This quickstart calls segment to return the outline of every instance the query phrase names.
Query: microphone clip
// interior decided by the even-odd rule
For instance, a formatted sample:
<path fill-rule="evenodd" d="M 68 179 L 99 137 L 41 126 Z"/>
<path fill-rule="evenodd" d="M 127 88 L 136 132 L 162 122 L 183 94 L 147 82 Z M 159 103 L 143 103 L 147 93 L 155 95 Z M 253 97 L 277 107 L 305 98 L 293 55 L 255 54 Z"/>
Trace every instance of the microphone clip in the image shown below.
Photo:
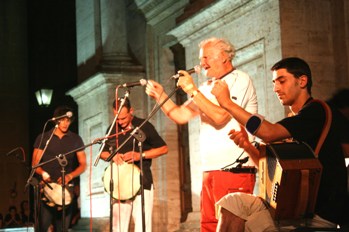
<path fill-rule="evenodd" d="M 236 163 L 237 163 L 239 164 L 235 167 L 240 168 L 241 168 L 243 164 L 248 163 L 246 162 L 250 159 L 249 158 L 247 155 L 245 158 L 239 159 L 239 157 L 236 161 Z"/>

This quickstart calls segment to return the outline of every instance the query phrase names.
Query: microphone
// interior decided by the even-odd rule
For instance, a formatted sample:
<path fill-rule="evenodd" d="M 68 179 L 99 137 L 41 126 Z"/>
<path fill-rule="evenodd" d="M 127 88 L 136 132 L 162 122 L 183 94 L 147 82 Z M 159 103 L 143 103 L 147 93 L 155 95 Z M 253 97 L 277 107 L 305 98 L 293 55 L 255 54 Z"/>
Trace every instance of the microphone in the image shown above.
<path fill-rule="evenodd" d="M 69 112 L 66 112 L 66 114 L 56 117 L 54 117 L 48 120 L 51 121 L 55 121 L 62 118 L 66 117 L 70 118 L 74 115 L 73 114 L 71 111 L 67 111 Z"/>
<path fill-rule="evenodd" d="M 195 73 L 195 68 L 196 67 L 199 67 L 199 65 L 195 66 L 195 67 L 190 69 L 189 70 L 185 70 L 190 74 Z M 170 78 L 173 79 L 177 79 L 181 76 L 183 75 L 178 73 L 174 75 Z"/>
<path fill-rule="evenodd" d="M 7 153 L 6 152 L 6 156 L 10 156 L 9 155 L 17 150 L 21 149 L 21 147 L 17 147 L 13 149 Z"/>
<path fill-rule="evenodd" d="M 128 88 L 136 86 L 145 86 L 147 84 L 147 80 L 143 79 L 140 80 L 135 82 L 127 82 L 119 86 L 120 87 L 124 88 Z"/>

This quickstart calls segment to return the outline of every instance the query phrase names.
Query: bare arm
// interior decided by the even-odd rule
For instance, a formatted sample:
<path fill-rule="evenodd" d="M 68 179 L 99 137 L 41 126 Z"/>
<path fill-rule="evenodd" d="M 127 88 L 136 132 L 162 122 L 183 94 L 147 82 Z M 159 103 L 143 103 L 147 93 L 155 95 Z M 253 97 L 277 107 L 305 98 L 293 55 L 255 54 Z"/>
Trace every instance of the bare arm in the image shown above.
<path fill-rule="evenodd" d="M 79 151 L 76 153 L 78 161 L 79 164 L 77 168 L 70 173 L 66 174 L 65 177 L 65 184 L 69 183 L 71 181 L 75 178 L 82 174 L 85 171 L 86 167 L 86 155 L 84 151 Z M 62 179 L 60 176 L 59 179 L 57 181 L 58 184 L 62 184 Z"/>
<path fill-rule="evenodd" d="M 181 75 L 178 81 L 178 86 L 182 87 L 182 88 L 188 95 L 192 97 L 197 106 L 207 117 L 211 119 L 214 124 L 220 126 L 220 125 L 224 125 L 229 121 L 231 120 L 231 115 L 219 106 L 213 103 L 204 96 L 198 89 L 195 85 L 192 78 L 187 71 L 180 70 L 178 73 Z"/>
<path fill-rule="evenodd" d="M 149 150 L 143 152 L 144 155 L 143 156 L 144 159 L 151 159 L 156 158 L 165 154 L 167 154 L 168 150 L 168 148 L 166 145 L 158 148 L 153 148 Z M 138 152 L 137 152 L 129 151 L 131 152 L 126 152 L 122 157 L 125 162 L 132 163 L 132 162 L 140 160 L 140 159 L 142 156 L 142 154 Z"/>
<path fill-rule="evenodd" d="M 121 156 L 123 154 L 119 153 L 117 154 L 112 158 L 113 162 L 117 163 L 115 164 L 120 164 L 124 163 L 124 162 Z M 105 160 L 111 155 L 110 152 L 106 151 L 104 151 L 102 152 L 100 157 L 104 160 Z"/>
<path fill-rule="evenodd" d="M 138 152 L 130 151 L 123 154 L 119 153 L 113 157 L 113 161 L 117 164 L 121 164 L 125 162 L 130 163 L 134 162 L 135 161 L 139 161 L 142 156 L 142 154 Z M 163 155 L 168 153 L 168 149 L 167 145 L 157 148 L 153 148 L 143 152 L 144 156 L 142 157 L 145 159 L 151 159 L 156 158 Z M 101 153 L 101 157 L 103 160 L 107 159 L 110 155 L 110 153 L 106 151 L 105 151 Z"/>
<path fill-rule="evenodd" d="M 240 126 L 240 131 L 232 130 L 228 134 L 230 139 L 234 141 L 234 143 L 245 150 L 249 155 L 249 156 L 252 160 L 255 166 L 258 167 L 259 162 L 260 154 L 259 150 L 253 145 L 252 144 L 249 140 L 247 132 L 246 132 L 244 127 Z"/>
<path fill-rule="evenodd" d="M 33 152 L 32 159 L 32 166 L 38 165 L 40 161 L 42 156 L 43 150 L 36 148 L 35 147 Z M 38 175 L 42 176 L 43 180 L 50 182 L 51 181 L 50 176 L 42 167 L 39 167 L 35 169 L 35 171 Z"/>
<path fill-rule="evenodd" d="M 71 175 L 72 175 L 73 179 L 74 178 L 82 174 L 86 169 L 86 155 L 84 151 L 78 151 L 77 154 L 78 161 L 79 165 L 78 166 L 75 170 L 68 174 Z"/>
<path fill-rule="evenodd" d="M 217 80 L 212 91 L 212 94 L 215 95 L 221 107 L 223 108 L 242 125 L 245 125 L 252 114 L 248 112 L 233 102 L 230 98 L 229 91 L 226 83 L 220 80 Z M 276 124 L 271 123 L 265 120 L 264 120 L 261 125 L 259 129 L 255 135 L 260 138 L 267 143 L 276 141 L 291 137 L 290 133 L 281 125 L 276 123 Z"/>
<path fill-rule="evenodd" d="M 218 106 L 214 104 L 209 100 L 200 92 L 198 92 L 193 98 L 194 101 L 198 108 L 209 118 L 210 118 L 213 123 L 218 126 L 224 125 L 232 119 L 231 115 L 225 110 L 219 106 Z"/>
<path fill-rule="evenodd" d="M 198 115 L 198 113 L 191 109 L 189 106 L 185 105 L 181 105 L 179 106 L 176 104 L 170 99 L 168 99 L 163 105 L 161 109 L 166 115 L 167 116 L 176 123 L 179 124 L 183 124 L 187 123 L 190 119 Z M 158 83 L 154 81 L 149 80 L 146 87 L 146 93 L 157 101 L 159 104 L 163 102 L 168 96 L 164 91 L 162 86 Z"/>

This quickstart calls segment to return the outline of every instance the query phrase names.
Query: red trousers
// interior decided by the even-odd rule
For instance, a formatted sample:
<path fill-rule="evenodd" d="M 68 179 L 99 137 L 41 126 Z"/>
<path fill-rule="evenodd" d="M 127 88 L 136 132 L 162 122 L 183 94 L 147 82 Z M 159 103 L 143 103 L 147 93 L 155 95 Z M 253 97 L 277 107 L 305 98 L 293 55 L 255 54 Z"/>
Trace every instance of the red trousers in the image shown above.
<path fill-rule="evenodd" d="M 255 173 L 234 173 L 227 171 L 209 171 L 203 173 L 203 181 L 201 195 L 201 232 L 216 232 L 217 221 L 218 222 L 215 216 L 215 203 L 222 197 L 229 193 L 236 192 L 240 192 L 253 193 L 253 189 L 255 184 Z"/>

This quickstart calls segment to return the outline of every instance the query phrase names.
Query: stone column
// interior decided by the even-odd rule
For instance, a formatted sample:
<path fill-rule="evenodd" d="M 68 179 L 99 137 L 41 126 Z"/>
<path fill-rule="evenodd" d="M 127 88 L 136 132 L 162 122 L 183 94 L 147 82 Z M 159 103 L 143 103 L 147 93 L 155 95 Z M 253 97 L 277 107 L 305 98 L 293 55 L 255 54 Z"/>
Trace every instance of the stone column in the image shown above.
<path fill-rule="evenodd" d="M 104 187 L 102 179 L 105 174 L 105 168 L 110 164 L 100 159 L 96 165 L 97 156 L 101 145 L 92 143 L 98 138 L 104 137 L 108 127 L 112 122 L 114 118 L 112 108 L 112 103 L 115 98 L 117 85 L 131 79 L 140 79 L 144 78 L 144 73 L 135 73 L 129 74 L 125 73 L 119 74 L 109 74 L 101 73 L 92 77 L 67 93 L 68 95 L 72 96 L 77 103 L 79 108 L 79 133 L 86 144 L 93 144 L 85 149 L 87 157 L 87 169 L 80 177 L 80 181 L 81 189 L 80 193 L 81 209 L 81 217 L 86 219 L 92 217 L 96 226 L 100 229 L 103 228 L 108 229 L 109 224 L 108 217 L 109 219 L 110 200 L 109 195 L 104 191 Z M 130 101 L 136 109 L 141 109 L 142 101 L 138 100 L 145 97 L 143 88 L 134 94 L 130 93 Z M 125 91 L 121 89 L 117 96 L 124 96 Z M 92 206 L 90 209 L 90 200 L 92 200 Z"/>
<path fill-rule="evenodd" d="M 137 68 L 138 70 L 142 70 L 143 68 L 137 66 L 135 61 L 129 56 L 128 51 L 128 47 L 126 27 L 126 9 L 125 5 L 124 0 L 101 0 L 100 3 L 101 32 L 102 46 L 102 54 L 101 69 L 106 72 L 125 72 L 133 71 Z"/>
<path fill-rule="evenodd" d="M 126 10 L 124 0 L 104 0 L 94 1 L 76 0 L 77 24 L 78 57 L 77 62 L 79 73 L 79 79 L 81 83 L 75 88 L 66 93 L 73 97 L 78 104 L 79 112 L 79 133 L 86 144 L 90 144 L 97 138 L 103 137 L 106 133 L 107 128 L 113 120 L 112 103 L 116 96 L 124 96 L 126 89 L 122 89 L 116 94 L 116 86 L 128 82 L 138 81 L 145 78 L 145 74 L 142 66 L 132 59 L 128 52 L 128 45 L 126 29 L 126 20 L 125 15 Z M 96 159 L 99 152 L 100 145 L 97 144 L 85 149 L 87 156 L 87 170 L 82 174 L 80 183 L 81 187 L 80 199 L 81 201 L 81 216 L 83 220 L 79 221 L 80 227 L 89 227 L 88 218 L 93 218 L 93 223 L 95 231 L 109 231 L 110 201 L 109 195 L 104 191 L 103 178 L 105 169 L 109 164 L 101 159 L 96 166 L 95 163 Z M 147 104 L 144 104 L 146 97 L 144 87 L 135 87 L 130 92 L 130 97 L 131 103 L 135 110 L 135 116 L 144 117 Z"/>

